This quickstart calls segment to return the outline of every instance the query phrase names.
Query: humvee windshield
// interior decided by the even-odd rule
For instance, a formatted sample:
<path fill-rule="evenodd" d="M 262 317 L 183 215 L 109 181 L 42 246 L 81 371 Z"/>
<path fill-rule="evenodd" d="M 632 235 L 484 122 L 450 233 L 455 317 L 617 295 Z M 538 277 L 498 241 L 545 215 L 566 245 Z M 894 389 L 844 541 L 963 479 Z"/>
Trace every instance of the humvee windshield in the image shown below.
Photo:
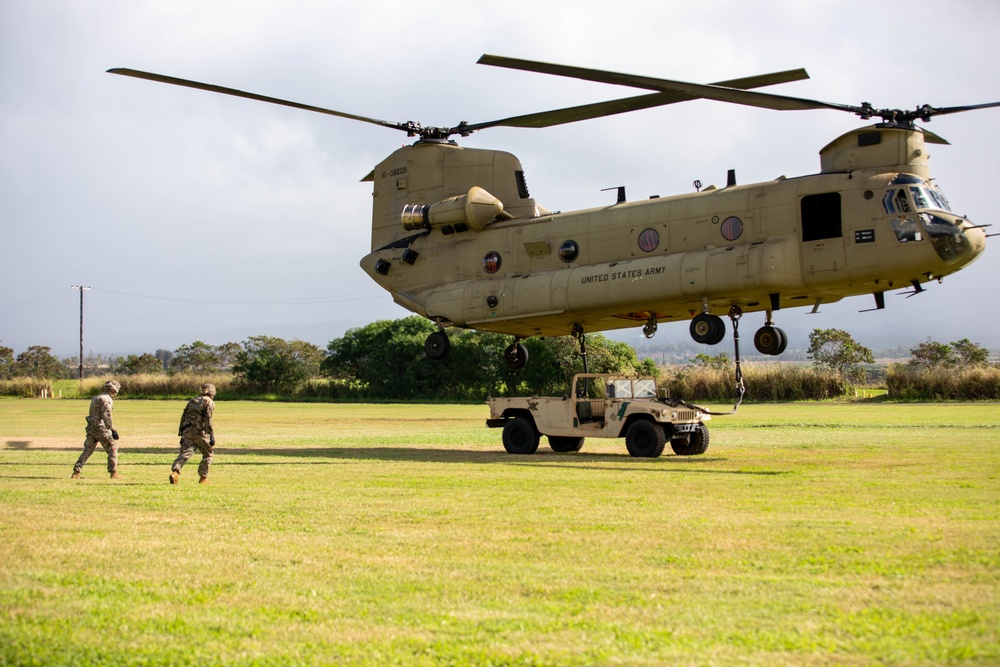
<path fill-rule="evenodd" d="M 656 390 L 655 381 L 651 379 L 641 379 L 637 380 L 625 379 L 616 379 L 608 381 L 607 392 L 608 398 L 656 398 Z"/>

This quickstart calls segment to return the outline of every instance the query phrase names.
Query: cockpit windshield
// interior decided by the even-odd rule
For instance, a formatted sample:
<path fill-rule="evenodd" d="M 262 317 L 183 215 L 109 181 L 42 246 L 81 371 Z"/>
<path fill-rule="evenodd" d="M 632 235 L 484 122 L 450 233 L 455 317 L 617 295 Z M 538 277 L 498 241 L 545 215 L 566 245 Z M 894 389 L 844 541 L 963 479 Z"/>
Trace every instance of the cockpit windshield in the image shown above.
<path fill-rule="evenodd" d="M 883 206 L 897 240 L 901 243 L 919 242 L 929 240 L 940 258 L 950 265 L 967 256 L 971 248 L 969 240 L 962 231 L 961 226 L 952 216 L 946 215 L 952 212 L 948 200 L 936 185 L 911 174 L 898 174 L 889 184 L 883 197 Z"/>
<path fill-rule="evenodd" d="M 890 215 L 904 214 L 924 210 L 937 210 L 951 212 L 951 207 L 946 197 L 936 185 L 923 181 L 912 176 L 901 174 L 892 181 L 883 198 L 883 205 L 886 213 Z"/>

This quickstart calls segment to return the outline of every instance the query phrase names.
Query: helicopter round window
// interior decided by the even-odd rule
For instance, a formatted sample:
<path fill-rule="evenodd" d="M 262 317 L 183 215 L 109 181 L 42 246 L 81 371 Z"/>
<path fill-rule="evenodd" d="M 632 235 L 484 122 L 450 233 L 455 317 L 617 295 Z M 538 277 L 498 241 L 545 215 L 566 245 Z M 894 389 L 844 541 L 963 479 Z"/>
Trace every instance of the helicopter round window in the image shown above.
<path fill-rule="evenodd" d="M 743 229 L 743 222 L 737 217 L 733 216 L 725 219 L 722 224 L 721 229 L 721 233 L 726 240 L 733 241 L 737 239 L 742 235 Z"/>
<path fill-rule="evenodd" d="M 575 241 L 569 240 L 560 245 L 559 256 L 563 262 L 570 263 L 576 260 L 579 254 L 579 246 Z"/>
<path fill-rule="evenodd" d="M 486 272 L 490 274 L 496 273 L 499 269 L 502 262 L 500 254 L 494 251 L 491 251 L 484 256 L 483 263 L 483 267 Z"/>
<path fill-rule="evenodd" d="M 641 249 L 646 252 L 651 252 L 656 249 L 659 243 L 659 235 L 657 231 L 651 228 L 648 228 L 641 232 L 638 238 L 638 244 Z"/>

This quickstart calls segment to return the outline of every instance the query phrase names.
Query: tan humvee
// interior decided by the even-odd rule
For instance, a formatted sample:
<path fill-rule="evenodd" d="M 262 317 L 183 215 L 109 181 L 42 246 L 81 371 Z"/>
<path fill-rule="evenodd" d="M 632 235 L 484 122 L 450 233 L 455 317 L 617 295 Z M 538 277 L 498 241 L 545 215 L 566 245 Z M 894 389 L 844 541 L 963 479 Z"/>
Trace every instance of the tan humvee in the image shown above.
<path fill-rule="evenodd" d="M 491 413 L 486 426 L 503 429 L 503 443 L 507 452 L 514 454 L 533 454 L 537 449 L 541 435 L 546 435 L 553 450 L 557 452 L 573 452 L 581 450 L 585 437 L 614 438 L 625 437 L 628 452 L 634 457 L 659 457 L 668 441 L 677 455 L 697 455 L 706 452 L 709 442 L 708 430 L 704 422 L 711 418 L 702 408 L 667 398 L 658 398 L 655 380 L 651 378 L 608 374 L 577 374 L 573 378 L 570 396 L 565 397 L 493 398 L 487 400 Z"/>

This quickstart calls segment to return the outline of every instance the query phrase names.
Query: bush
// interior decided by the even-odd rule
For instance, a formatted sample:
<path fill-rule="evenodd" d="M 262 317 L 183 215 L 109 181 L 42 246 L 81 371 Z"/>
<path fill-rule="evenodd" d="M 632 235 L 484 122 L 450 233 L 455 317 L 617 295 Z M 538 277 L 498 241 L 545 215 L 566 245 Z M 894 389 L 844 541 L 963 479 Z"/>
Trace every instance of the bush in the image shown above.
<path fill-rule="evenodd" d="M 47 380 L 29 377 L 18 377 L 7 380 L 0 380 L 0 396 L 6 396 L 22 398 L 36 398 L 45 395 L 51 397 L 53 392 L 51 383 Z"/>
<path fill-rule="evenodd" d="M 886 377 L 886 384 L 890 398 L 897 400 L 1000 400 L 1000 368 L 993 366 L 962 369 L 929 368 L 896 364 L 889 367 Z"/>
<path fill-rule="evenodd" d="M 202 383 L 209 382 L 215 385 L 218 393 L 216 397 L 227 398 L 238 398 L 233 390 L 234 380 L 230 374 L 201 374 L 179 373 L 174 375 L 156 374 L 147 374 L 114 378 L 121 383 L 120 398 L 150 399 L 171 398 L 188 398 L 199 395 Z M 93 397 L 103 392 L 103 385 L 111 377 L 86 378 L 83 384 L 82 397 Z"/>
<path fill-rule="evenodd" d="M 744 362 L 741 366 L 746 390 L 745 400 L 759 402 L 807 400 L 825 400 L 843 396 L 847 391 L 847 385 L 836 372 L 810 368 L 777 364 L 757 364 Z M 664 372 L 660 385 L 668 391 L 670 396 L 687 401 L 723 403 L 736 400 L 735 369 L 698 365 L 669 368 Z"/>

